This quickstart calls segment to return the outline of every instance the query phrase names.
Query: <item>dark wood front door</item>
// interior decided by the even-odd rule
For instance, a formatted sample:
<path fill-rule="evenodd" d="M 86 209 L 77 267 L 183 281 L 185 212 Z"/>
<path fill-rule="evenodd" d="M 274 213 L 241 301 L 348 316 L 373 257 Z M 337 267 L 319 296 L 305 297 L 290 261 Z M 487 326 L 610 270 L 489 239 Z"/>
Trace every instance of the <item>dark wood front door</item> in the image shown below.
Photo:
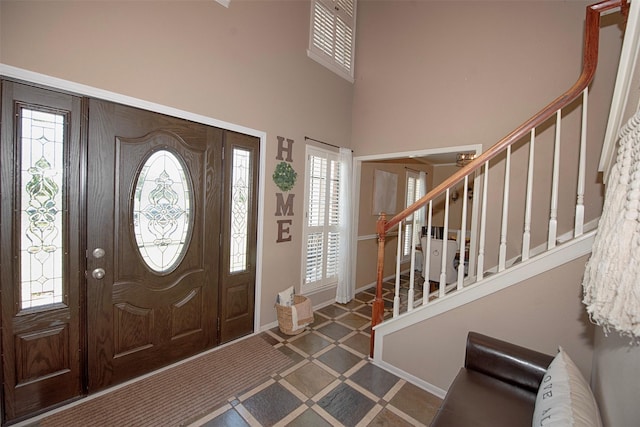
<path fill-rule="evenodd" d="M 92 99 L 89 104 L 87 230 L 88 356 L 89 388 L 91 392 L 139 375 L 217 345 L 219 251 L 222 174 L 222 130 L 133 108 Z"/>

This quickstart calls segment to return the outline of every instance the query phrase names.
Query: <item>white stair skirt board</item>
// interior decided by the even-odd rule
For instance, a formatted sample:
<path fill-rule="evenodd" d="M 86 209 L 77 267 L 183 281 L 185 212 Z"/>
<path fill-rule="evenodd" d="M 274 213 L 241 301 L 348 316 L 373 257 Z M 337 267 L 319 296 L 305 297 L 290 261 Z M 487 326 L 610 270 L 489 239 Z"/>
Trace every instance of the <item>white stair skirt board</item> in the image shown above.
<path fill-rule="evenodd" d="M 433 385 L 411 374 L 383 361 L 379 362 L 372 361 L 373 363 L 385 370 L 430 393 L 440 398 L 440 399 L 444 399 L 447 391 Z"/>
<path fill-rule="evenodd" d="M 375 327 L 375 338 L 373 363 L 382 367 L 387 364 L 382 360 L 385 336 L 409 326 L 494 293 L 551 269 L 590 253 L 597 231 L 593 230 L 573 240 L 503 271 L 487 277 L 469 286 L 438 299 L 426 305 L 418 307 L 412 311 L 404 313 L 395 318 L 389 319 Z M 399 372 L 391 371 L 400 376 Z"/>

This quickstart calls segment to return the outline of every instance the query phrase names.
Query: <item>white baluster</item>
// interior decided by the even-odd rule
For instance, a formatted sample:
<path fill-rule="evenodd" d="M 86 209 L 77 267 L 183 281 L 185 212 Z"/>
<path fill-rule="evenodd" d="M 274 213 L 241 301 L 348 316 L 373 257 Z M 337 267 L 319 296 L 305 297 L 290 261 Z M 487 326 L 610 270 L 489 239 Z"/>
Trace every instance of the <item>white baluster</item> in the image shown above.
<path fill-rule="evenodd" d="M 472 177 L 470 174 L 469 190 L 473 195 L 470 199 L 471 204 L 469 208 L 471 212 L 470 230 L 468 251 L 466 251 L 468 264 L 467 269 L 467 281 L 473 278 L 475 282 L 477 265 L 478 245 L 478 232 L 480 213 L 480 207 L 481 197 L 478 195 L 482 194 L 483 188 L 483 180 L 477 179 L 481 172 L 480 170 L 477 170 Z"/>
<path fill-rule="evenodd" d="M 500 238 L 498 270 L 498 272 L 505 270 L 506 261 L 507 239 L 508 212 L 509 200 L 510 174 L 510 166 L 511 146 L 508 146 L 506 151 L 505 174 L 504 186 L 503 201 L 502 218 Z"/>
<path fill-rule="evenodd" d="M 411 245 L 410 255 L 411 253 L 410 272 L 409 285 L 407 307 L 407 311 L 412 311 L 414 307 L 414 293 L 415 271 L 415 262 L 416 242 L 416 238 L 417 234 L 416 231 L 418 222 L 417 217 L 419 216 L 414 212 L 412 222 Z"/>
<path fill-rule="evenodd" d="M 588 87 L 583 92 L 582 118 L 579 157 L 578 179 L 577 188 L 577 199 L 575 215 L 574 237 L 578 237 L 583 234 L 584 218 L 584 203 L 585 181 L 586 159 L 587 118 L 588 102 Z"/>
<path fill-rule="evenodd" d="M 402 220 L 398 224 L 398 240 L 396 262 L 395 288 L 393 308 L 393 317 L 397 317 L 399 315 L 400 303 L 400 275 L 402 252 Z"/>
<path fill-rule="evenodd" d="M 430 283 L 429 279 L 430 269 L 431 245 L 431 235 L 432 221 L 433 201 L 431 200 L 428 205 L 427 236 L 426 243 L 426 247 L 422 246 L 423 256 L 423 276 L 425 280 L 423 287 L 423 305 L 427 304 L 429 299 L 430 289 Z"/>
<path fill-rule="evenodd" d="M 439 296 L 442 297 L 445 295 L 446 282 L 447 252 L 448 229 L 449 215 L 449 207 L 450 189 L 448 188 L 445 194 L 444 228 L 442 238 L 441 261 L 441 265 L 439 285 Z"/>
<path fill-rule="evenodd" d="M 480 231 L 478 247 L 477 270 L 477 279 L 478 281 L 483 279 L 485 248 L 486 224 L 487 201 L 489 168 L 489 161 L 487 161 L 484 166 L 484 176 L 483 183 L 482 202 L 480 224 Z"/>
<path fill-rule="evenodd" d="M 464 179 L 463 199 L 462 214 L 460 230 L 458 237 L 458 242 L 459 262 L 458 266 L 457 289 L 462 289 L 463 285 L 465 268 L 465 260 L 466 238 L 467 212 L 468 190 L 468 174 Z"/>
<path fill-rule="evenodd" d="M 531 134 L 529 150 L 529 156 L 528 167 L 527 182 L 525 208 L 525 213 L 524 226 L 522 250 L 522 261 L 528 260 L 530 255 L 531 221 L 532 200 L 533 186 L 534 164 L 535 138 L 535 128 L 531 130 Z"/>
<path fill-rule="evenodd" d="M 558 110 L 556 114 L 556 120 L 555 141 L 553 162 L 552 185 L 551 201 L 547 249 L 551 249 L 556 246 L 557 232 L 557 221 L 558 199 L 559 173 L 560 151 L 561 121 L 561 110 Z"/>

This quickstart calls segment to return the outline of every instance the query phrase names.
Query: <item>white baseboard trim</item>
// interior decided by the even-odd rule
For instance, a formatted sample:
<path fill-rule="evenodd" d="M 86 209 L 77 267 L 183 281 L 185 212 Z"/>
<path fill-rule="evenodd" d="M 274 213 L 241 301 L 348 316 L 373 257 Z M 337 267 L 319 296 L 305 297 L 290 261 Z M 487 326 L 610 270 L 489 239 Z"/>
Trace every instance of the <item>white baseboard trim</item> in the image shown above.
<path fill-rule="evenodd" d="M 405 380 L 422 389 L 442 399 L 445 399 L 446 391 L 411 374 L 383 361 L 378 361 L 372 360 L 373 364 L 395 375 L 400 378 Z"/>
<path fill-rule="evenodd" d="M 261 326 L 259 332 L 264 332 L 278 326 L 278 322 L 277 320 L 272 322 Z"/>

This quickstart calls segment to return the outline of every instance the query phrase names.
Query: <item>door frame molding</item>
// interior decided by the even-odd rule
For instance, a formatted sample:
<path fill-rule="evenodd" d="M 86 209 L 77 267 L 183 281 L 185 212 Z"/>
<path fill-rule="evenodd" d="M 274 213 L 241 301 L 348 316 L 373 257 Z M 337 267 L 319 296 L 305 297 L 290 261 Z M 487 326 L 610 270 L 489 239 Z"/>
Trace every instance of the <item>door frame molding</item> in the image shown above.
<path fill-rule="evenodd" d="M 260 138 L 260 153 L 258 197 L 257 241 L 254 322 L 254 335 L 260 332 L 261 283 L 262 275 L 264 235 L 264 209 L 266 146 L 267 136 L 266 132 L 227 122 L 210 117 L 151 102 L 121 94 L 86 85 L 35 72 L 0 63 L 0 76 L 10 78 L 69 92 L 82 96 L 97 98 L 170 116 L 188 120 Z"/>
<path fill-rule="evenodd" d="M 358 235 L 360 212 L 360 201 L 362 166 L 363 162 L 372 162 L 388 160 L 404 159 L 408 159 L 440 154 L 449 154 L 461 152 L 473 152 L 477 155 L 481 153 L 483 148 L 482 144 L 469 144 L 458 146 L 429 148 L 420 150 L 384 153 L 356 156 L 352 158 L 353 163 L 352 167 L 353 173 L 352 194 L 357 195 L 354 199 L 353 206 L 351 240 L 351 259 L 357 263 L 357 257 L 358 241 L 371 237 L 376 239 L 378 235 L 362 236 Z M 472 216 L 471 221 L 472 227 L 472 231 L 471 235 L 476 235 L 476 229 L 478 222 L 478 216 L 479 202 L 478 198 L 474 198 L 472 208 Z M 354 291 L 358 292 L 376 283 L 374 282 L 363 285 Z M 352 269 L 352 283 L 356 284 L 356 269 Z M 478 189 L 482 189 L 479 185 Z"/>

